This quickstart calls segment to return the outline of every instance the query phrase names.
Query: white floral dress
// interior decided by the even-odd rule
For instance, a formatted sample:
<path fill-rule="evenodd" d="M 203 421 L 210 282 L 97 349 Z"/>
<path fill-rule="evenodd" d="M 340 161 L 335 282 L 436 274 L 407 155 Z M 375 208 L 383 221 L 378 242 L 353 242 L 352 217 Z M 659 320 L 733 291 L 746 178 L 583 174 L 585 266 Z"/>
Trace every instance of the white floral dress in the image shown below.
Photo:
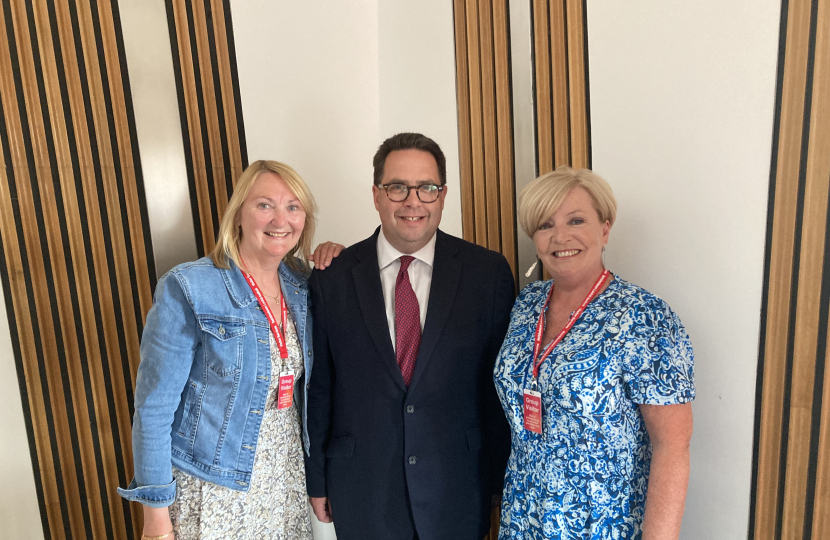
<path fill-rule="evenodd" d="M 195 478 L 174 468 L 173 472 L 177 483 L 177 499 L 169 509 L 177 540 L 249 539 L 288 540 L 312 540 L 312 532 L 307 506 L 306 483 L 301 436 L 301 423 L 295 400 L 289 408 L 277 410 L 278 374 L 285 369 L 283 361 L 295 372 L 295 380 L 301 379 L 304 373 L 302 352 L 293 323 L 288 323 L 286 335 L 289 358 L 284 361 L 280 358 L 273 334 L 270 339 L 272 377 L 257 446 L 249 492 L 237 491 Z"/>

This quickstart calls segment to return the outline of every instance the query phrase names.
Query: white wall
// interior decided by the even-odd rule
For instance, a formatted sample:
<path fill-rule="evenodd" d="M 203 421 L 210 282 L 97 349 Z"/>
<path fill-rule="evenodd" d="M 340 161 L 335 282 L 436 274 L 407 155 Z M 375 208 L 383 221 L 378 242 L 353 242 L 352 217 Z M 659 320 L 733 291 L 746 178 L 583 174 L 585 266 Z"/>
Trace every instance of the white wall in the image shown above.
<path fill-rule="evenodd" d="M 249 159 L 276 159 L 292 165 L 311 187 L 319 206 L 319 224 L 316 241 L 331 240 L 348 245 L 369 236 L 380 222 L 371 200 L 372 158 L 381 141 L 398 131 L 418 130 L 434 138 L 447 154 L 450 189 L 442 224 L 444 231 L 461 234 L 453 34 L 451 4 L 437 0 L 409 3 L 382 0 L 328 1 L 311 3 L 264 0 L 238 0 L 231 3 L 243 113 Z"/>
<path fill-rule="evenodd" d="M 703 0 L 696 2 L 674 0 L 626 2 L 593 0 L 588 5 L 588 18 L 593 168 L 614 187 L 620 214 L 611 234 L 606 263 L 613 271 L 663 297 L 684 320 L 696 352 L 695 432 L 692 444 L 692 469 L 682 539 L 745 539 L 748 524 L 755 390 L 779 23 L 781 4 L 776 0 Z"/>
<path fill-rule="evenodd" d="M 3 532 L 3 537 L 27 540 L 39 540 L 43 538 L 43 533 L 35 486 L 35 478 L 25 428 L 21 398 L 13 352 L 3 290 L 0 286 L 0 412 L 0 486 L 0 522 Z"/>

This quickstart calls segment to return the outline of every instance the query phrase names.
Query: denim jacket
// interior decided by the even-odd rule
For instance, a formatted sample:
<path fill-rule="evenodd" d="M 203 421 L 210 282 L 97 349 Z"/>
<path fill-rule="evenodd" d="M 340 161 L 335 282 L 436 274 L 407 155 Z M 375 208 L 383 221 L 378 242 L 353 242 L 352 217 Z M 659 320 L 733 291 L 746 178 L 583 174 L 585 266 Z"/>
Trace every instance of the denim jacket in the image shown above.
<path fill-rule="evenodd" d="M 135 477 L 127 489 L 117 489 L 121 497 L 153 507 L 166 507 L 176 499 L 176 487 L 170 465 L 195 477 L 239 491 L 248 490 L 271 377 L 279 375 L 271 372 L 270 326 L 242 273 L 231 261 L 231 270 L 217 268 L 208 257 L 175 267 L 158 281 L 152 308 L 148 313 L 140 348 L 141 360 L 137 373 L 132 439 Z M 304 357 L 304 380 L 295 381 L 294 398 L 302 414 L 304 447 L 308 450 L 306 392 L 312 366 L 310 299 L 306 275 L 298 274 L 282 263 L 279 268 L 282 291 L 296 326 Z"/>

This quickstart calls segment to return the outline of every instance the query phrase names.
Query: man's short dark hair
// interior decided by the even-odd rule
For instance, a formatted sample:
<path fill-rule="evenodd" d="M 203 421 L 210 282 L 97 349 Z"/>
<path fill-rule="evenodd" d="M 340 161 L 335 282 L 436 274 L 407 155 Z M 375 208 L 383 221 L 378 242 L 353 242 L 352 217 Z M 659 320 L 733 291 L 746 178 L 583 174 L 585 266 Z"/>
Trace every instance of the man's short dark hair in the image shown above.
<path fill-rule="evenodd" d="M 446 160 L 444 155 L 438 144 L 430 138 L 418 133 L 399 133 L 389 138 L 382 143 L 378 149 L 373 159 L 374 175 L 374 185 L 380 185 L 383 177 L 385 162 L 389 154 L 394 151 L 411 149 L 423 151 L 430 153 L 436 161 L 439 174 L 439 181 L 442 186 L 446 184 Z"/>

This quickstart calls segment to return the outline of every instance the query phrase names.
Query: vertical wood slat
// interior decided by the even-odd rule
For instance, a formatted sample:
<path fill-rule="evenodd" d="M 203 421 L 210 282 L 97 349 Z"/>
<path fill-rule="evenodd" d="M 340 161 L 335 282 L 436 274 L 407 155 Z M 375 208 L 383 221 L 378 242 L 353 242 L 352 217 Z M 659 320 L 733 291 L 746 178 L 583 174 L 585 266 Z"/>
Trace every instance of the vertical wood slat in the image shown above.
<path fill-rule="evenodd" d="M 0 265 L 36 477 L 36 488 L 47 538 L 135 538 L 138 520 L 113 490 L 116 485 L 125 485 L 131 475 L 130 428 L 131 387 L 138 356 L 138 337 L 151 296 L 154 273 L 129 98 L 124 87 L 123 46 L 119 40 L 120 25 L 110 0 L 58 2 L 0 0 L 0 87 L 3 172 L 0 176 L 0 236 L 4 248 Z"/>
<path fill-rule="evenodd" d="M 474 242 L 474 217 L 472 171 L 472 147 L 471 134 L 472 126 L 468 88 L 469 82 L 465 5 L 466 0 L 454 0 L 454 15 L 456 58 L 456 72 L 458 111 L 460 182 L 460 194 L 462 210 L 462 230 L 465 239 Z"/>
<path fill-rule="evenodd" d="M 828 481 L 830 374 L 826 364 L 830 348 L 830 264 L 827 233 L 830 221 L 830 59 L 830 1 L 786 1 L 782 7 L 782 32 L 771 188 L 772 195 L 766 267 L 763 330 L 758 383 L 760 398 L 756 404 L 756 433 L 750 539 L 820 539 L 830 535 L 830 517 L 827 509 L 830 498 Z"/>
<path fill-rule="evenodd" d="M 182 126 L 194 221 L 197 232 L 197 250 L 201 256 L 213 250 L 220 221 L 232 192 L 232 188 L 247 163 L 238 86 L 235 76 L 235 58 L 230 20 L 226 16 L 230 11 L 229 0 L 199 0 L 192 2 L 181 0 L 166 0 L 172 47 L 175 54 L 174 60 L 182 119 Z"/>
<path fill-rule="evenodd" d="M 471 148 L 474 218 L 474 242 L 480 245 L 486 246 L 487 239 L 486 208 L 485 184 L 484 142 L 482 90 L 481 43 L 478 18 L 479 4 L 478 0 L 467 0 L 466 5 L 468 68 L 469 72 L 468 79 L 469 87 Z"/>
<path fill-rule="evenodd" d="M 499 252 L 501 247 L 500 236 L 498 166 L 496 121 L 496 112 L 494 42 L 492 14 L 492 2 L 482 2 L 479 7 L 481 75 L 482 111 L 482 129 L 484 148 L 484 205 L 486 209 L 486 216 L 484 223 L 486 230 L 486 242 L 482 245 Z"/>
<path fill-rule="evenodd" d="M 532 11 L 533 29 L 534 85 L 536 89 L 536 137 L 537 175 L 553 170 L 554 164 L 551 83 L 550 31 L 547 0 L 533 0 L 533 7 Z"/>
<path fill-rule="evenodd" d="M 569 0 L 549 0 L 550 73 L 551 77 L 550 83 L 552 102 L 553 162 L 555 168 L 561 165 L 571 163 L 570 148 L 570 117 L 568 71 L 568 58 L 571 52 L 568 47 L 567 35 L 570 29 L 565 14 L 566 9 L 564 3 Z"/>
<path fill-rule="evenodd" d="M 814 539 L 830 537 L 830 501 L 828 479 L 830 472 L 828 461 L 830 454 L 830 432 L 830 372 L 827 361 L 829 333 L 827 327 L 830 317 L 824 312 L 826 320 L 823 326 L 825 353 L 820 359 L 814 352 L 814 362 L 816 366 L 810 376 L 817 375 L 816 380 L 812 380 L 810 411 L 811 429 L 804 438 L 809 440 L 811 436 L 818 440 L 811 440 L 810 451 L 804 458 L 803 480 L 807 484 L 814 481 L 812 506 L 809 500 L 809 489 L 804 501 L 806 515 L 812 514 L 812 520 L 805 519 L 800 522 L 811 532 Z M 817 185 L 824 196 L 825 216 L 814 224 L 824 237 L 830 224 L 828 218 L 827 204 L 830 187 L 830 1 L 819 2 L 816 18 L 817 25 L 815 51 L 810 129 L 810 151 L 807 162 L 807 182 Z M 827 250 L 828 240 L 825 236 L 823 249 Z M 818 265 L 825 267 L 824 260 L 819 260 Z M 809 455 L 817 448 L 817 456 Z M 816 338 L 821 339 L 822 335 L 818 330 Z M 815 459 L 815 470 L 810 466 Z M 814 399 L 820 399 L 820 403 L 813 403 Z M 825 259 L 829 253 L 823 252 Z M 821 368 L 824 372 L 821 378 Z M 821 388 L 819 392 L 812 391 Z"/>
<path fill-rule="evenodd" d="M 551 171 L 561 165 L 569 165 L 575 168 L 590 168 L 590 146 L 588 120 L 588 95 L 585 42 L 585 17 L 584 0 L 534 0 L 532 4 L 533 32 L 534 83 L 536 90 L 536 112 L 537 174 L 541 175 Z"/>
<path fill-rule="evenodd" d="M 230 161 L 231 179 L 233 186 L 248 164 L 244 143 L 244 129 L 241 115 L 237 114 L 238 100 L 238 85 L 235 78 L 235 64 L 231 62 L 235 55 L 232 44 L 231 22 L 230 18 L 225 16 L 226 9 L 230 14 L 229 7 L 221 0 L 211 0 L 214 26 L 213 30 L 216 37 L 215 42 L 215 49 L 218 60 L 218 75 L 220 82 L 222 101 L 222 108 L 225 120 L 225 131 L 228 141 L 228 157 Z"/>
<path fill-rule="evenodd" d="M 454 5 L 459 131 L 459 156 L 461 168 L 461 185 L 463 234 L 465 239 L 504 254 L 515 274 L 517 259 L 515 231 L 515 185 L 514 180 L 508 13 L 506 1 L 455 0 Z"/>
<path fill-rule="evenodd" d="M 496 121 L 497 129 L 499 206 L 501 242 L 501 252 L 505 254 L 514 276 L 517 276 L 517 259 L 515 205 L 514 157 L 512 133 L 512 112 L 510 59 L 509 52 L 509 27 L 505 24 L 495 24 L 493 28 L 494 36 L 494 55 L 496 94 Z M 508 11 L 506 2 L 494 2 L 493 7 L 493 21 L 508 21 Z"/>
<path fill-rule="evenodd" d="M 568 63 L 569 105 L 571 166 L 577 169 L 590 167 L 588 141 L 589 137 L 587 103 L 585 55 L 585 15 L 583 1 L 569 1 L 566 7 Z"/>

